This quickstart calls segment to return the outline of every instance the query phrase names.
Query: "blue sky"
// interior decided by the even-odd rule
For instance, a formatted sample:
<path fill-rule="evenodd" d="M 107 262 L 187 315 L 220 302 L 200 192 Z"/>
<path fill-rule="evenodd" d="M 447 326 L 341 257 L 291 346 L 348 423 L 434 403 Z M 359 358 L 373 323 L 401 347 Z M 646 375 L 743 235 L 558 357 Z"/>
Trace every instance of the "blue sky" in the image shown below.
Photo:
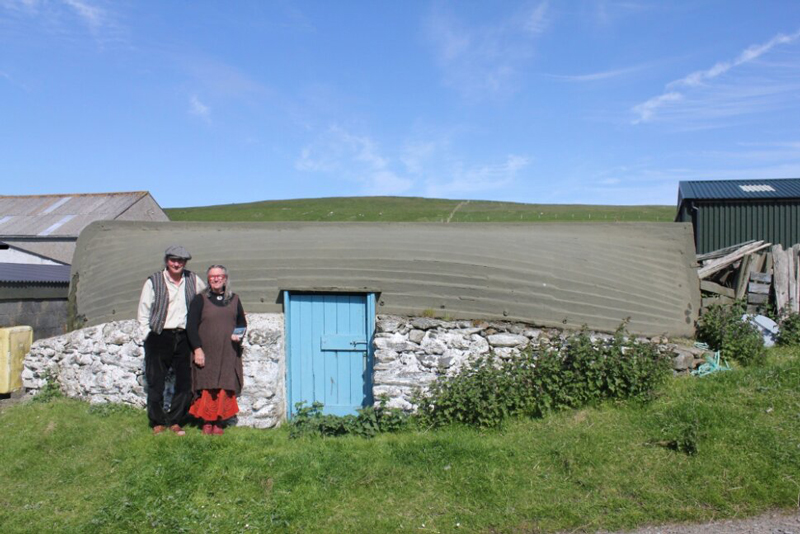
<path fill-rule="evenodd" d="M 396 195 L 543 203 L 624 204 L 675 204 L 679 180 L 800 177 L 800 2 L 794 1 L 460 1 L 209 1 L 0 0 L 0 194 L 10 195 L 149 190 L 163 208 L 324 196 Z"/>

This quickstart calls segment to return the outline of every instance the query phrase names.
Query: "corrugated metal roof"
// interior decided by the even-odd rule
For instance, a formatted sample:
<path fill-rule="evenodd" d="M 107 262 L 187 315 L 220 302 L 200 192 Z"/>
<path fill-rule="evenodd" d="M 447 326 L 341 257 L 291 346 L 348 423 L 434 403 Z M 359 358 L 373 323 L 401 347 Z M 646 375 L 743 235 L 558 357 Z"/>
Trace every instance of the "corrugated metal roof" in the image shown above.
<path fill-rule="evenodd" d="M 69 283 L 70 277 L 70 265 L 40 265 L 9 263 L 4 263 L 0 262 L 0 283 L 5 282 L 18 282 L 60 284 L 65 285 Z"/>
<path fill-rule="evenodd" d="M 77 237 L 82 229 L 92 222 L 100 220 L 113 220 L 150 193 L 134 192 L 91 194 L 20 196 L 0 196 L 0 235 L 9 236 L 66 236 Z"/>
<path fill-rule="evenodd" d="M 85 317 L 89 325 L 135 317 L 143 282 L 151 273 L 163 267 L 163 249 L 172 244 L 182 244 L 194 255 L 189 267 L 204 276 L 207 265 L 223 262 L 229 270 L 233 286 L 248 312 L 281 313 L 280 290 L 380 292 L 379 314 L 420 315 L 426 308 L 461 319 L 502 319 L 544 325 L 613 331 L 627 317 L 631 333 L 691 336 L 700 301 L 699 283 L 693 265 L 695 254 L 690 225 L 667 223 L 462 224 L 388 223 L 162 223 L 108 221 L 94 223 L 81 232 L 73 264 L 77 287 L 72 287 L 76 315 Z"/>
<path fill-rule="evenodd" d="M 743 180 L 695 181 L 680 181 L 679 186 L 679 205 L 683 200 L 694 199 L 775 199 L 800 198 L 800 179 L 794 178 L 790 179 L 765 179 Z"/>

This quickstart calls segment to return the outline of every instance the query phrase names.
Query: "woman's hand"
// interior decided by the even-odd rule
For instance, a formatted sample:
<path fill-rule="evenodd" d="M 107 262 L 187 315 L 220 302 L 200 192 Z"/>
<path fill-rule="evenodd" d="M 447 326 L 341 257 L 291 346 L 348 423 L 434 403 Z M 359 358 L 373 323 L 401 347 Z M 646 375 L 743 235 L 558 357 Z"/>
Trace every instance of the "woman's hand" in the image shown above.
<path fill-rule="evenodd" d="M 237 343 L 241 342 L 242 336 L 238 336 L 234 334 L 235 335 L 231 335 L 231 339 L 233 342 Z"/>
<path fill-rule="evenodd" d="M 201 368 L 205 366 L 205 357 L 204 352 L 202 348 L 198 348 L 194 350 L 194 362 L 197 366 Z"/>

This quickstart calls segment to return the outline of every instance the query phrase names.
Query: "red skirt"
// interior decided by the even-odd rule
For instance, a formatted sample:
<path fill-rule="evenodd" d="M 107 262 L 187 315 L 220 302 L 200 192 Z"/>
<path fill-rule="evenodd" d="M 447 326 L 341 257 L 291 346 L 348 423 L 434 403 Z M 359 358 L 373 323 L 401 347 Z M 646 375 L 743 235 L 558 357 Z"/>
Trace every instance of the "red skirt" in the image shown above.
<path fill-rule="evenodd" d="M 234 392 L 220 389 L 207 390 L 203 389 L 199 397 L 194 400 L 188 412 L 195 417 L 209 422 L 229 419 L 237 414 L 239 410 Z"/>

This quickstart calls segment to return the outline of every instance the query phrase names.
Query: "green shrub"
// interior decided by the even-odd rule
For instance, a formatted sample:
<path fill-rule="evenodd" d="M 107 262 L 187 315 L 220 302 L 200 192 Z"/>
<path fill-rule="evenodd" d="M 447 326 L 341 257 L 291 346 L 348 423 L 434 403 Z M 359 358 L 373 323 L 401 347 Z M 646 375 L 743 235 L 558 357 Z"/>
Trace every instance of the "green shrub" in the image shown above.
<path fill-rule="evenodd" d="M 746 304 L 742 301 L 737 301 L 731 305 L 712 304 L 698 321 L 696 330 L 698 339 L 708 344 L 712 350 L 721 351 L 723 357 L 734 360 L 745 366 L 763 363 L 765 356 L 762 336 L 755 326 L 742 320 L 742 316 L 746 311 Z"/>
<path fill-rule="evenodd" d="M 766 352 L 762 335 L 756 327 L 748 322 L 740 320 L 730 324 L 725 331 L 721 351 L 723 357 L 737 361 L 743 366 L 763 364 L 766 358 Z"/>
<path fill-rule="evenodd" d="M 526 351 L 516 358 L 501 360 L 492 355 L 476 359 L 452 377 L 441 376 L 431 385 L 426 393 L 418 395 L 414 402 L 418 405 L 416 417 L 423 426 L 436 426 L 457 423 L 480 427 L 496 427 L 509 417 L 519 415 L 539 417 L 555 410 L 580 407 L 608 399 L 649 399 L 655 389 L 667 375 L 668 361 L 660 355 L 652 345 L 638 343 L 625 336 L 624 325 L 619 328 L 611 343 L 593 342 L 585 330 L 568 338 L 560 349 L 551 349 L 541 352 Z"/>
<path fill-rule="evenodd" d="M 730 305 L 712 304 L 702 315 L 697 321 L 696 330 L 696 334 L 698 339 L 708 344 L 711 349 L 716 351 L 722 349 L 724 342 L 725 333 L 729 327 L 733 324 L 741 322 L 741 317 L 746 311 L 746 305 L 743 300 L 739 300 Z"/>
<path fill-rule="evenodd" d="M 796 313 L 789 313 L 782 317 L 779 323 L 780 328 L 777 341 L 778 344 L 786 346 L 791 345 L 800 345 L 800 314 Z"/>
<path fill-rule="evenodd" d="M 378 407 L 369 406 L 358 410 L 358 415 L 348 415 L 344 416 L 328 415 L 322 413 L 324 406 L 321 402 L 315 402 L 310 406 L 306 406 L 304 402 L 296 403 L 295 408 L 295 414 L 289 423 L 291 439 L 306 435 L 317 436 L 338 436 L 350 434 L 365 437 L 372 437 L 379 433 L 399 431 L 408 425 L 408 416 L 400 409 L 387 407 L 387 396 L 381 396 Z"/>
<path fill-rule="evenodd" d="M 44 372 L 45 384 L 36 394 L 33 399 L 34 402 L 46 403 L 59 398 L 63 398 L 64 396 L 61 386 L 58 380 L 58 374 L 56 370 L 52 369 L 49 369 Z"/>
<path fill-rule="evenodd" d="M 529 411 L 530 396 L 526 394 L 526 387 L 533 383 L 533 370 L 536 363 L 535 357 L 530 353 L 525 353 L 516 358 L 505 360 L 497 358 L 493 355 L 483 356 L 469 362 L 453 377 L 441 376 L 430 385 L 426 393 L 415 395 L 414 403 L 419 406 L 414 418 L 423 426 L 438 426 L 442 424 L 455 422 L 478 427 L 495 427 L 508 417 Z"/>

